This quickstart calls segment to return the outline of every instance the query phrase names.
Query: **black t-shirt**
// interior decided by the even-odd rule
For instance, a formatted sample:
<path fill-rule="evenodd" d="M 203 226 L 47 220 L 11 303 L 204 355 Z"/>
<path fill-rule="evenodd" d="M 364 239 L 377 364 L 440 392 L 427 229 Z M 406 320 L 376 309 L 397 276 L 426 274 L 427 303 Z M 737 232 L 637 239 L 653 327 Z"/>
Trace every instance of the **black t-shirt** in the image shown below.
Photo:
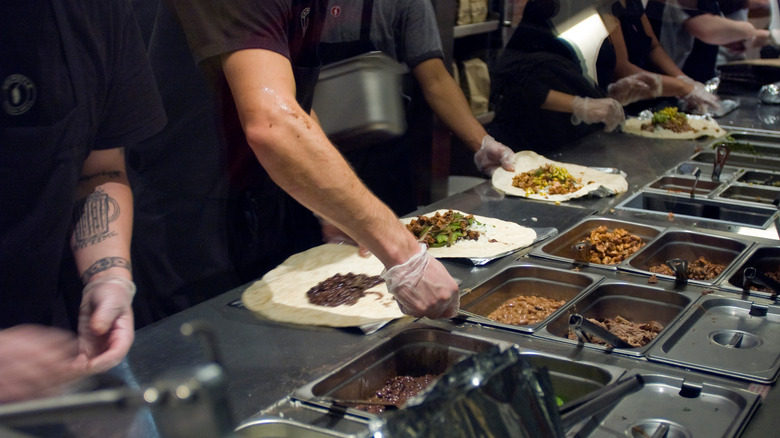
<path fill-rule="evenodd" d="M 129 146 L 152 135 L 163 127 L 166 119 L 145 54 L 139 31 L 127 1 L 120 0 L 32 0 L 0 2 L 0 76 L 2 107 L 0 111 L 0 204 L 4 210 L 0 217 L 0 328 L 24 322 L 50 323 L 57 284 L 57 273 L 68 238 L 76 187 L 83 163 L 91 150 Z"/>

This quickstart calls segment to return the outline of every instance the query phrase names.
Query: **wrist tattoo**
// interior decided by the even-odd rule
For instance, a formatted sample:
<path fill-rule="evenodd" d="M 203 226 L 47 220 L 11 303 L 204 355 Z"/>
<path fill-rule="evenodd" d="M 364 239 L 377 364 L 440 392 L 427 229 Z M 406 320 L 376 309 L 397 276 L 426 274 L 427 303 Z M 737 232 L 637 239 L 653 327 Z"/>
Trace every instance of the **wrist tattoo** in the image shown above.
<path fill-rule="evenodd" d="M 73 250 L 78 250 L 101 242 L 107 239 L 118 235 L 117 232 L 110 229 L 109 224 L 117 219 L 120 213 L 120 208 L 118 202 L 104 191 L 98 188 L 80 203 L 76 206 L 74 214 L 74 221 L 75 225 L 74 232 L 75 241 Z"/>
<path fill-rule="evenodd" d="M 87 284 L 92 277 L 96 274 L 107 270 L 114 267 L 120 267 L 132 271 L 131 262 L 123 257 L 106 257 L 96 261 L 82 274 L 81 278 L 83 284 Z"/>

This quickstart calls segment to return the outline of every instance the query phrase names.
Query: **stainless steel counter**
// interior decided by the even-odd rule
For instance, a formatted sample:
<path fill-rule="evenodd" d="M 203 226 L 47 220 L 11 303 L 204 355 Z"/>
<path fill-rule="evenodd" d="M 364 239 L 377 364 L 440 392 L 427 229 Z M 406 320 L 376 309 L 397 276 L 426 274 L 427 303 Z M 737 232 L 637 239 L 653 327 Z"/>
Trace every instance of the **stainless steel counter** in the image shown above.
<path fill-rule="evenodd" d="M 138 331 L 128 358 L 129 378 L 141 385 L 150 383 L 168 371 L 189 366 L 204 361 L 205 353 L 200 345 L 183 337 L 178 330 L 183 323 L 198 320 L 206 322 L 215 329 L 217 341 L 229 379 L 228 394 L 233 420 L 238 423 L 270 408 L 297 388 L 330 372 L 413 322 L 412 318 L 404 318 L 370 335 L 354 330 L 288 325 L 257 318 L 244 309 L 229 305 L 240 297 L 242 287 Z M 704 146 L 708 141 L 665 141 L 633 137 L 620 133 L 599 133 L 582 139 L 579 144 L 551 159 L 598 167 L 615 167 L 627 172 L 630 192 L 636 191 Z M 418 213 L 441 208 L 455 208 L 477 214 L 512 220 L 529 227 L 566 229 L 585 217 L 594 214 L 621 215 L 612 209 L 631 193 L 605 198 L 576 200 L 563 205 L 505 197 L 493 190 L 488 182 L 468 191 L 432 204 Z M 428 322 L 471 334 L 517 343 L 521 347 L 632 369 L 638 368 L 681 375 L 693 381 L 704 381 L 742 388 L 749 387 L 745 382 L 655 363 L 599 353 L 529 336 L 523 336 L 472 324 L 460 324 L 450 321 Z M 725 128 L 780 129 L 780 107 L 767 107 L 748 97 L 741 97 L 742 107 L 720 120 Z M 773 436 L 780 427 L 780 417 L 772 414 L 780 404 L 780 391 L 772 389 L 744 432 L 744 438 Z M 451 273 L 462 281 L 462 288 L 473 287 L 524 255 L 525 251 L 480 267 L 466 263 L 444 262 Z M 320 415 L 315 419 L 326 427 L 334 427 L 338 421 Z M 130 430 L 126 436 L 150 436 Z M 674 220 L 673 224 L 687 227 L 686 221 Z M 533 263 L 554 263 L 533 259 Z"/>

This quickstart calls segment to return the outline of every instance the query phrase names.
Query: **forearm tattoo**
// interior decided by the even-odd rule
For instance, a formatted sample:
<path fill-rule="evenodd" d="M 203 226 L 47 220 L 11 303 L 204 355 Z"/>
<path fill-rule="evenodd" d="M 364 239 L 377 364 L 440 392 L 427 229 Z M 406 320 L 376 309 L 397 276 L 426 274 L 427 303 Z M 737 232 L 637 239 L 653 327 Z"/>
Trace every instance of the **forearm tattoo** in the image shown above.
<path fill-rule="evenodd" d="M 102 272 L 114 267 L 120 267 L 132 271 L 131 262 L 123 257 L 106 257 L 95 261 L 82 275 L 82 283 L 86 285 L 95 274 Z"/>
<path fill-rule="evenodd" d="M 110 229 L 109 225 L 119 217 L 120 213 L 119 203 L 104 191 L 98 188 L 75 207 L 74 232 L 75 241 L 73 249 L 78 250 L 101 242 L 111 237 L 118 236 L 117 232 Z"/>

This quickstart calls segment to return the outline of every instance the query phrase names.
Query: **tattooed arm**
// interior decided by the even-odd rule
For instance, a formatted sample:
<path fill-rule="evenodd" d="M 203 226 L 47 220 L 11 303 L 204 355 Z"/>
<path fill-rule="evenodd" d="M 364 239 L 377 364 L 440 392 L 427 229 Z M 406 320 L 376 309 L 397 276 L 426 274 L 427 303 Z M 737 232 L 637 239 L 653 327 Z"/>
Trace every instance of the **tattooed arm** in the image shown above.
<path fill-rule="evenodd" d="M 90 369 L 96 372 L 103 372 L 119 363 L 127 353 L 134 338 L 132 303 L 135 287 L 132 278 L 130 258 L 130 246 L 132 231 L 133 207 L 132 194 L 125 170 L 124 149 L 93 150 L 85 161 L 79 183 L 79 198 L 75 210 L 75 223 L 71 246 L 79 273 L 85 286 L 80 311 L 78 328 L 82 354 L 86 354 Z"/>

